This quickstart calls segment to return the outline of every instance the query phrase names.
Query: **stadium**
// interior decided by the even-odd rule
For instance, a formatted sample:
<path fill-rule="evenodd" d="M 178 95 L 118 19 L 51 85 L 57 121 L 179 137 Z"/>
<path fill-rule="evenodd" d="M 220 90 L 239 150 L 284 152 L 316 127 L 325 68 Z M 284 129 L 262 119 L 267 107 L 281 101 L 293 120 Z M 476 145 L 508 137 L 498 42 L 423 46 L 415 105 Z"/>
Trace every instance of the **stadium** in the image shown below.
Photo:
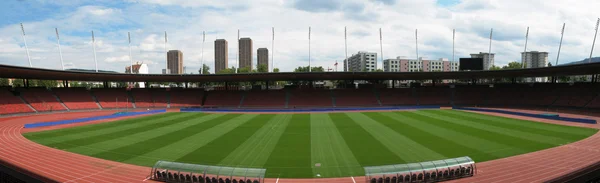
<path fill-rule="evenodd" d="M 540 68 L 486 71 L 432 72 L 340 72 L 262 73 L 205 75 L 167 75 L 82 72 L 0 65 L 0 78 L 15 78 L 14 82 L 21 82 L 22 87 L 3 87 L 0 91 L 0 127 L 2 131 L 0 155 L 3 182 L 212 182 L 226 183 L 269 182 L 367 182 L 371 183 L 412 182 L 581 182 L 598 180 L 600 137 L 597 123 L 600 106 L 600 88 L 597 82 L 600 74 L 600 62 Z M 71 81 L 91 81 L 103 83 L 101 88 L 62 87 L 50 88 L 29 87 L 30 80 L 59 80 L 67 85 Z M 184 87 L 162 88 L 142 88 L 110 87 L 110 82 L 144 82 L 147 86 L 154 82 L 174 82 L 185 83 Z M 559 82 L 558 77 L 590 76 L 589 82 Z M 212 83 L 220 87 L 210 89 L 188 87 L 188 83 Z M 336 89 L 323 88 L 315 83 L 326 81 L 340 81 Z M 407 86 L 385 85 L 386 81 L 406 81 L 419 81 Z M 539 83 L 522 81 L 534 77 L 549 77 L 549 82 Z M 277 80 L 293 83 L 282 88 L 271 87 Z M 251 89 L 241 89 L 239 83 L 251 83 Z M 358 86 L 352 81 L 368 81 Z"/>

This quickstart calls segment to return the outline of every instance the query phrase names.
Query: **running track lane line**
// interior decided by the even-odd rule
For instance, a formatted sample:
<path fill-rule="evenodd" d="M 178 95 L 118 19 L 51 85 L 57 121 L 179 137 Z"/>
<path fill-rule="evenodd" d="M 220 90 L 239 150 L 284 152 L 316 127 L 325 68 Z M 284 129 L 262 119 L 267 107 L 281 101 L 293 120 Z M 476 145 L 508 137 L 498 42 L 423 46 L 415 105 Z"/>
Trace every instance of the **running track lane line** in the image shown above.
<path fill-rule="evenodd" d="M 22 167 L 51 179 L 61 181 L 67 181 L 71 177 L 81 178 L 76 181 L 89 182 L 108 181 L 107 178 L 115 178 L 110 182 L 137 182 L 147 177 L 150 168 L 124 164 L 85 156 L 67 152 L 43 146 L 28 140 L 21 135 L 20 129 L 27 119 L 36 117 L 26 116 L 22 118 L 6 120 L 0 124 L 0 129 L 3 133 L 0 137 L 0 144 L 12 147 L 0 150 L 0 157 L 17 166 Z M 514 177 L 507 177 L 506 173 L 528 172 L 517 177 L 529 177 L 525 179 L 518 179 L 513 181 L 524 182 L 548 180 L 556 176 L 545 176 L 539 172 L 564 174 L 570 169 L 540 168 L 546 166 L 557 167 L 570 165 L 569 163 L 588 160 L 600 157 L 591 155 L 600 149 L 600 133 L 590 137 L 580 141 L 566 145 L 531 153 L 480 163 L 478 163 L 478 174 L 473 177 L 456 180 L 450 182 L 474 182 L 507 181 Z M 343 180 L 337 179 L 306 179 L 300 182 L 351 182 L 347 179 Z M 515 161 L 532 165 L 523 169 L 515 168 L 507 169 L 507 167 L 515 167 Z M 118 167 L 110 168 L 94 167 L 90 163 L 107 164 Z M 576 164 L 570 168 L 580 168 L 586 165 Z M 540 161 L 546 158 L 553 159 L 556 162 Z M 117 174 L 113 171 L 119 171 L 126 174 Z M 33 158 L 25 158 L 20 156 L 33 156 Z M 36 164 L 40 162 L 44 162 L 40 167 Z M 286 179 L 292 182 L 298 182 L 292 179 Z M 571 158 L 568 162 L 565 158 Z M 355 183 L 354 177 L 350 177 Z M 285 178 L 280 181 L 286 182 Z"/>

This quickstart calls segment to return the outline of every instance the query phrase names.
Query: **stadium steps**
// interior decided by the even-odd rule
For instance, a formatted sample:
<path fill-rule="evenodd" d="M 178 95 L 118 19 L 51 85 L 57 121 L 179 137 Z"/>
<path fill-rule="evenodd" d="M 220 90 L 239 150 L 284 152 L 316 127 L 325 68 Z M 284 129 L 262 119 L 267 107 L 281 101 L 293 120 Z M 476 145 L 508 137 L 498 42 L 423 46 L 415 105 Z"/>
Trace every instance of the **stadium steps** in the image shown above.
<path fill-rule="evenodd" d="M 49 90 L 55 99 L 68 111 L 70 111 L 70 110 L 64 103 L 54 92 L 55 91 Z"/>
<path fill-rule="evenodd" d="M 132 106 L 132 108 L 135 108 L 133 109 L 137 108 L 136 105 L 135 101 L 135 97 L 133 96 L 133 92 L 129 90 L 130 91 L 126 91 L 126 93 L 128 97 L 131 102 Z"/>
<path fill-rule="evenodd" d="M 92 91 L 89 91 L 89 94 L 92 96 L 93 100 L 99 108 L 99 109 L 103 109 L 103 108 L 98 101 L 96 96 L 94 95 Z"/>
<path fill-rule="evenodd" d="M 586 103 L 583 107 L 583 108 L 587 108 L 590 103 L 599 97 L 600 97 L 600 93 L 598 92 L 596 92 L 596 96 L 590 100 L 586 102 Z"/>
<path fill-rule="evenodd" d="M 377 89 L 375 88 L 372 89 L 372 90 L 375 95 L 376 98 L 379 105 L 379 106 L 383 106 L 382 105 L 380 98 L 380 95 Z"/>
<path fill-rule="evenodd" d="M 557 100 L 562 96 L 557 92 L 556 91 L 553 93 L 557 93 L 555 98 L 552 103 L 548 106 L 547 107 L 555 106 L 553 105 L 557 102 L 555 101 L 559 101 Z"/>
<path fill-rule="evenodd" d="M 243 104 L 244 100 L 246 97 L 248 91 L 244 91 L 246 92 L 241 92 L 241 99 L 237 108 L 241 108 L 241 107 Z"/>
<path fill-rule="evenodd" d="M 171 97 L 170 92 L 166 92 L 166 97 L 167 101 L 166 99 L 167 103 L 167 108 L 168 108 L 172 107 L 170 105 L 171 101 Z M 203 102 L 202 103 L 203 105 Z"/>
<path fill-rule="evenodd" d="M 285 106 L 283 107 L 288 108 L 289 104 L 290 93 L 289 89 L 285 89 L 286 93 L 285 100 Z"/>
<path fill-rule="evenodd" d="M 455 88 L 451 88 L 450 91 L 450 106 L 454 106 L 454 103 L 456 90 Z"/>
<path fill-rule="evenodd" d="M 209 92 L 205 91 L 203 93 L 201 104 L 201 106 L 204 106 L 207 99 L 208 95 Z"/>
<path fill-rule="evenodd" d="M 416 92 L 416 88 L 412 87 L 414 88 L 411 88 L 412 94 L 412 98 L 413 98 L 415 99 L 416 105 L 420 105 L 419 95 L 417 91 Z"/>
<path fill-rule="evenodd" d="M 330 90 L 330 94 L 332 101 L 332 106 L 335 107 L 336 107 L 336 100 L 335 95 L 333 91 L 334 90 Z"/>
<path fill-rule="evenodd" d="M 18 95 L 18 98 L 31 109 L 35 112 L 37 113 L 38 111 L 34 108 L 25 100 L 24 99 L 22 96 Z"/>

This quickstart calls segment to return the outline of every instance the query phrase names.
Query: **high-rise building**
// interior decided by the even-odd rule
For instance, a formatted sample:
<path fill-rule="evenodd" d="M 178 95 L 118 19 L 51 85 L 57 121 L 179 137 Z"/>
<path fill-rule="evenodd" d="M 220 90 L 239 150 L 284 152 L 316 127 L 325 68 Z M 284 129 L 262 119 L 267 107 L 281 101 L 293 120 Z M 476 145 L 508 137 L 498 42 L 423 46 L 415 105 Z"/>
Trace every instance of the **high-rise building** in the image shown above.
<path fill-rule="evenodd" d="M 228 44 L 226 40 L 224 39 L 216 39 L 214 45 L 215 43 L 215 51 L 214 55 L 215 57 L 215 73 L 219 73 L 220 71 L 225 69 L 228 68 Z"/>
<path fill-rule="evenodd" d="M 428 60 L 427 58 L 421 57 L 418 59 L 408 59 L 404 57 L 398 57 L 395 59 L 386 59 L 383 63 L 385 72 L 439 72 L 444 71 L 442 72 L 458 71 L 459 66 L 459 62 L 452 62 L 445 58 L 441 58 L 437 60 Z"/>
<path fill-rule="evenodd" d="M 167 67 L 170 71 L 170 74 L 183 74 L 183 53 L 179 50 L 169 50 L 167 54 Z"/>
<path fill-rule="evenodd" d="M 252 61 L 253 59 L 252 54 L 253 56 L 252 40 L 249 38 L 241 38 L 239 41 L 239 68 L 250 67 L 248 68 L 252 69 Z"/>
<path fill-rule="evenodd" d="M 266 65 L 267 71 L 269 71 L 269 64 L 268 49 L 266 48 L 260 48 L 258 49 L 257 50 L 257 64 L 258 62 L 257 68 L 258 66 L 259 65 Z"/>
<path fill-rule="evenodd" d="M 481 53 L 471 54 L 471 58 L 483 58 L 483 69 L 485 70 L 489 70 L 494 64 L 495 59 L 494 58 L 495 54 L 493 53 L 489 54 L 491 53 L 479 52 Z"/>
<path fill-rule="evenodd" d="M 372 71 L 376 71 L 377 67 L 377 53 L 373 52 L 360 51 L 356 54 L 354 54 L 346 60 L 345 58 L 344 63 L 344 71 L 349 72 L 353 72 Z M 349 69 L 348 69 L 346 65 L 348 65 Z"/>
<path fill-rule="evenodd" d="M 547 67 L 548 63 L 548 52 L 541 52 L 535 51 L 531 51 L 529 52 L 521 52 L 522 60 L 525 65 L 525 68 L 534 68 Z"/>
<path fill-rule="evenodd" d="M 136 74 L 147 74 L 149 73 L 149 69 L 147 64 L 136 62 L 133 66 L 133 73 Z M 132 73 L 131 70 L 131 66 L 126 66 L 125 69 L 125 73 L 129 74 Z M 143 82 L 139 82 L 137 83 L 140 88 L 145 88 L 145 83 Z"/>
<path fill-rule="evenodd" d="M 525 64 L 525 68 L 536 68 L 547 67 L 548 65 L 548 52 L 529 51 L 531 52 L 521 52 L 521 53 L 523 64 Z M 537 82 L 546 82 L 548 78 L 544 77 L 538 77 L 536 78 L 527 78 L 526 80 L 530 81 L 528 82 L 533 82 L 534 80 Z"/>

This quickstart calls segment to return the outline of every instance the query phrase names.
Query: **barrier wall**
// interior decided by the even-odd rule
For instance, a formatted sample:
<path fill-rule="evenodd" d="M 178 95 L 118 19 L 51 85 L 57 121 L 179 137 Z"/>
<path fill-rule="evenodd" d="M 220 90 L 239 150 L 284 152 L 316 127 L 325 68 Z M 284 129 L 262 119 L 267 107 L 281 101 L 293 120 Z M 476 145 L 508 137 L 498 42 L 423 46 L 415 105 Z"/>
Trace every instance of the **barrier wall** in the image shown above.
<path fill-rule="evenodd" d="M 343 108 L 302 108 L 280 109 L 254 109 L 232 108 L 183 108 L 179 110 L 182 112 L 323 112 L 346 111 L 369 111 L 392 110 L 399 110 L 422 109 L 440 109 L 440 106 L 398 106 L 394 107 L 365 107 Z"/>
<path fill-rule="evenodd" d="M 29 123 L 24 125 L 24 128 L 30 128 L 43 127 L 59 125 L 68 124 L 79 123 L 93 121 L 99 120 L 116 118 L 121 117 L 134 116 L 148 114 L 152 114 L 166 112 L 165 108 L 162 110 L 154 110 L 138 112 L 130 112 L 117 114 L 102 116 L 83 118 L 68 120 L 55 121 L 49 122 L 45 122 Z"/>
<path fill-rule="evenodd" d="M 546 119 L 557 120 L 571 122 L 584 123 L 593 124 L 597 124 L 597 121 L 592 119 L 577 118 L 565 117 L 556 116 L 544 114 L 536 114 L 520 112 L 510 111 L 495 109 L 483 109 L 479 108 L 461 107 L 455 107 L 452 109 L 467 110 L 475 111 L 488 112 L 492 112 L 506 114 L 523 116 L 530 117 Z"/>

